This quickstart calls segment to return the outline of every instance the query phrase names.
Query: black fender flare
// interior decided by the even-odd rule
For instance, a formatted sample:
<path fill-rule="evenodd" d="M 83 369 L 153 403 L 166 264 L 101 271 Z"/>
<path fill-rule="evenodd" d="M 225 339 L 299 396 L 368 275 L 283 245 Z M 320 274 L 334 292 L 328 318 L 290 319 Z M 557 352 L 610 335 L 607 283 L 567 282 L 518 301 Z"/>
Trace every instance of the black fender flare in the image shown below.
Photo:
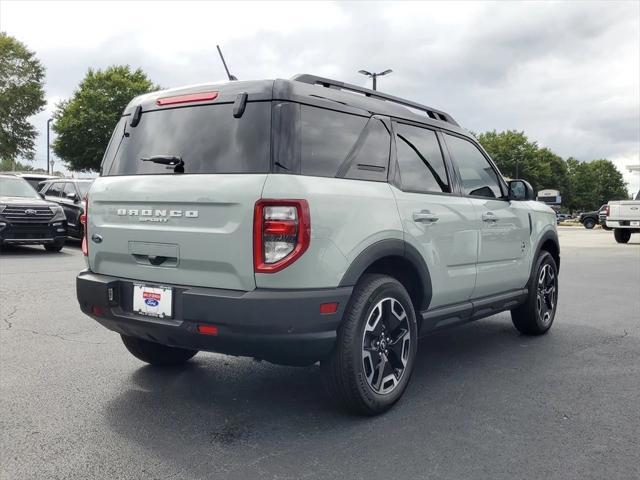
<path fill-rule="evenodd" d="M 556 230 L 552 229 L 548 229 L 541 235 L 537 243 L 535 254 L 532 259 L 530 270 L 530 274 L 529 279 L 527 285 L 531 285 L 534 278 L 535 274 L 534 270 L 536 265 L 536 261 L 542 249 L 543 244 L 550 240 L 554 243 L 556 248 L 558 252 L 558 258 L 556 261 L 557 265 L 556 266 L 559 274 L 560 268 L 560 248 L 558 236 Z"/>
<path fill-rule="evenodd" d="M 427 265 L 423 257 L 415 247 L 403 240 L 399 239 L 385 239 L 374 243 L 364 249 L 351 263 L 340 281 L 339 286 L 351 286 L 355 285 L 363 273 L 375 262 L 386 257 L 402 257 L 409 261 L 415 268 L 422 285 L 424 297 L 422 309 L 426 310 L 432 298 L 432 285 L 430 273 Z"/>

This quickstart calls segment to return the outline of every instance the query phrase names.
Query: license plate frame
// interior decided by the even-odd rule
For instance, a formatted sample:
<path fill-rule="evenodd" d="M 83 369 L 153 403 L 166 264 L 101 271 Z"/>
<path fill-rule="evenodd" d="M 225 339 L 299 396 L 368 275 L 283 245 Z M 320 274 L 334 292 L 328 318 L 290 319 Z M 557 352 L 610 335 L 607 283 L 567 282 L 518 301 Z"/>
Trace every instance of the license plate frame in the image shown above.
<path fill-rule="evenodd" d="M 151 285 L 140 283 L 134 283 L 132 296 L 133 304 L 133 311 L 140 315 L 163 319 L 169 318 L 173 318 L 173 287 L 158 285 Z"/>

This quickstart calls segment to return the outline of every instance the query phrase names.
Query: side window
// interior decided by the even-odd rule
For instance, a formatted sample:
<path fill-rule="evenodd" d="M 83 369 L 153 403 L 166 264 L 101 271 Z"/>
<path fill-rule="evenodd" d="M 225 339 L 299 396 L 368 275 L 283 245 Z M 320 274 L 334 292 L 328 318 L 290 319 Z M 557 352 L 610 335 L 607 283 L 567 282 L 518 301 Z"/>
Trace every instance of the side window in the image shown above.
<path fill-rule="evenodd" d="M 66 197 L 70 194 L 77 194 L 75 186 L 73 182 L 66 182 L 64 188 L 63 193 L 63 197 L 68 198 Z"/>
<path fill-rule="evenodd" d="M 380 119 L 373 117 L 369 119 L 365 128 L 359 138 L 343 168 L 346 170 L 343 177 L 351 179 L 379 181 L 386 181 L 389 158 L 391 138 L 390 133 L 387 127 Z"/>
<path fill-rule="evenodd" d="M 318 108 L 302 105 L 300 122 L 301 126 L 301 174 L 315 176 L 334 177 L 351 152 L 364 128 L 369 118 Z"/>
<path fill-rule="evenodd" d="M 405 191 L 445 193 L 450 192 L 450 188 L 444 161 L 438 140 L 434 131 L 404 124 L 396 124 L 396 145 L 400 179 L 400 183 Z"/>
<path fill-rule="evenodd" d="M 57 197 L 61 197 L 63 192 L 64 184 L 60 182 L 56 182 L 51 185 L 45 194 L 46 196 Z"/>
<path fill-rule="evenodd" d="M 468 195 L 480 196 L 492 198 L 501 198 L 503 195 L 497 175 L 495 171 L 479 149 L 470 142 L 461 138 L 446 134 L 446 140 L 447 146 L 455 162 L 459 171 L 464 193 Z"/>

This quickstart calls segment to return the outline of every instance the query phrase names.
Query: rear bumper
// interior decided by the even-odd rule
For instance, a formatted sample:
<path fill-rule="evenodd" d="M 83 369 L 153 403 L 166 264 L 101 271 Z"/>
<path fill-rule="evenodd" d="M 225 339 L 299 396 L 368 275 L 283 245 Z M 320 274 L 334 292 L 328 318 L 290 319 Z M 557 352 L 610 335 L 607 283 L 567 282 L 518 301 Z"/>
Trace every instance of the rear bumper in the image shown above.
<path fill-rule="evenodd" d="M 633 221 L 627 220 L 614 220 L 607 218 L 606 221 L 606 226 L 610 228 L 619 228 L 635 230 L 640 230 L 638 226 L 634 224 L 632 227 L 631 222 Z M 638 220 L 634 220 L 633 222 L 638 222 Z"/>
<path fill-rule="evenodd" d="M 40 224 L 24 223 L 12 223 L 4 219 L 0 219 L 0 244 L 17 244 L 22 245 L 45 244 L 51 244 L 65 239 L 67 235 L 67 224 L 66 220 Z"/>
<path fill-rule="evenodd" d="M 270 290 L 258 289 L 251 292 L 171 285 L 173 289 L 173 319 L 161 319 L 139 315 L 132 311 L 133 286 L 136 281 L 82 271 L 77 278 L 77 295 L 82 311 L 104 326 L 118 333 L 177 347 L 259 358 L 276 363 L 299 365 L 309 364 L 324 358 L 330 353 L 335 343 L 336 332 L 353 288 L 349 287 L 315 290 Z M 219 331 L 216 336 L 197 333 L 197 325 L 215 325 Z M 320 314 L 320 304 L 338 302 L 337 312 L 330 314 Z"/>

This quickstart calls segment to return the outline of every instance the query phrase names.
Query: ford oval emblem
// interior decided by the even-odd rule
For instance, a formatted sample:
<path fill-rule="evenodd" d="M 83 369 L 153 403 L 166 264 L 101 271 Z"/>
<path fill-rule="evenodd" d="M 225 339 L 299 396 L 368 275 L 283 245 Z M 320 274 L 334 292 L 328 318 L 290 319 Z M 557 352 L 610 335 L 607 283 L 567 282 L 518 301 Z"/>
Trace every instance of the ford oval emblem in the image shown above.
<path fill-rule="evenodd" d="M 147 305 L 151 307 L 155 307 L 158 306 L 159 302 L 156 299 L 152 298 L 147 298 L 144 300 Z"/>

